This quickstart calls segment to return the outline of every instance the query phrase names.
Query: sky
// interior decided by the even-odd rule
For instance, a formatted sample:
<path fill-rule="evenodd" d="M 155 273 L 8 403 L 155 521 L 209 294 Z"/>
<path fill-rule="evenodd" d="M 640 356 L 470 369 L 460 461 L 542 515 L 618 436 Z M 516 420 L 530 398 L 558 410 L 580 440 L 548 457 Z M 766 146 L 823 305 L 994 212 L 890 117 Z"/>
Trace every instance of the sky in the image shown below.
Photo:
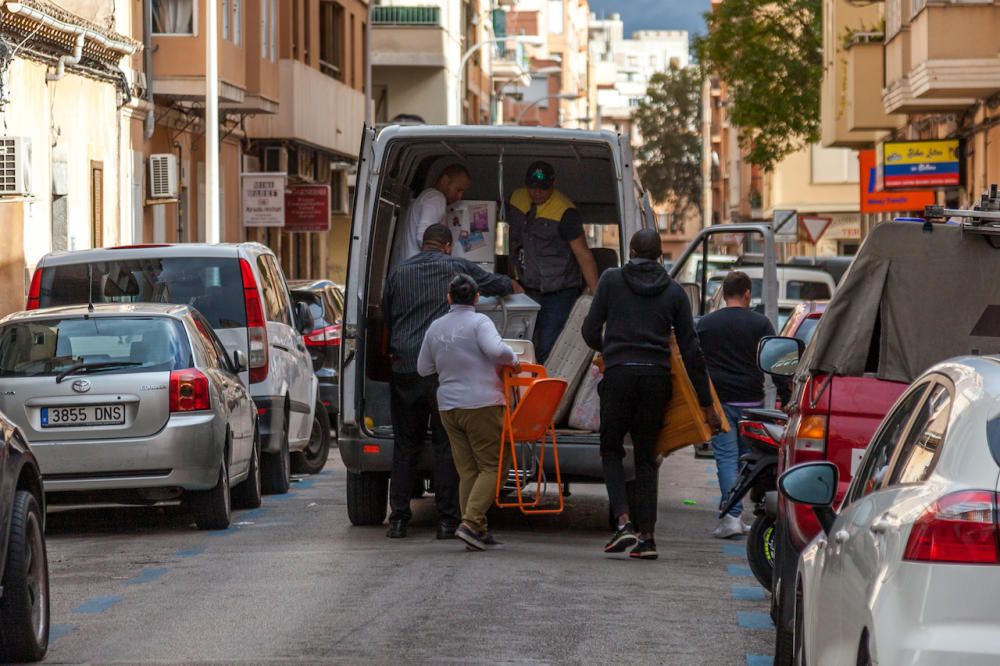
<path fill-rule="evenodd" d="M 589 0 L 591 11 L 601 15 L 619 11 L 624 22 L 625 36 L 629 37 L 633 31 L 644 29 L 679 29 L 688 30 L 692 35 L 704 33 L 703 15 L 709 8 L 711 0 Z"/>

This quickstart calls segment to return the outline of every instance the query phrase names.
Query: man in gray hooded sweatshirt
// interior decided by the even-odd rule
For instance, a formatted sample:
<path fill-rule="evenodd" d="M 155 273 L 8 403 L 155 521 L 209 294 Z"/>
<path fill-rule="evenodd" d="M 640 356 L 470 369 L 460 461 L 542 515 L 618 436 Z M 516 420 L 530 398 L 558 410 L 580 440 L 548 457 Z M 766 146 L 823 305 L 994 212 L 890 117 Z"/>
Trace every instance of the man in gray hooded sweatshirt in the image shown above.
<path fill-rule="evenodd" d="M 695 330 L 689 301 L 682 288 L 670 278 L 660 262 L 661 248 L 658 232 L 646 229 L 638 231 L 630 240 L 630 260 L 623 268 L 607 270 L 601 277 L 589 312 L 582 327 L 582 334 L 588 346 L 602 353 L 605 367 L 604 377 L 598 389 L 601 403 L 601 453 L 606 484 L 612 509 L 618 528 L 604 550 L 608 553 L 621 553 L 631 547 L 630 558 L 657 559 L 654 530 L 657 515 L 658 475 L 656 444 L 671 393 L 670 358 L 670 335 L 674 332 L 688 373 L 705 412 L 705 418 L 715 431 L 720 421 L 713 411 L 706 364 Z M 624 437 L 631 434 L 636 470 L 635 528 L 629 515 L 626 486 Z"/>

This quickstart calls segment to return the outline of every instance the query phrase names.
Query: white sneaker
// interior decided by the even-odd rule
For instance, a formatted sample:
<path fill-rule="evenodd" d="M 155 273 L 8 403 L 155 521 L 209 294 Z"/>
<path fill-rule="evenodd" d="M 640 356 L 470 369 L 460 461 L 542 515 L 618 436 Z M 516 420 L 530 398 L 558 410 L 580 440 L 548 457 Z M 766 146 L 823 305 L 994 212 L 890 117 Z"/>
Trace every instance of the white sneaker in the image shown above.
<path fill-rule="evenodd" d="M 728 539 L 736 536 L 740 536 L 744 534 L 744 526 L 740 518 L 732 515 L 726 515 L 721 519 L 713 532 L 713 537 L 720 539 Z"/>

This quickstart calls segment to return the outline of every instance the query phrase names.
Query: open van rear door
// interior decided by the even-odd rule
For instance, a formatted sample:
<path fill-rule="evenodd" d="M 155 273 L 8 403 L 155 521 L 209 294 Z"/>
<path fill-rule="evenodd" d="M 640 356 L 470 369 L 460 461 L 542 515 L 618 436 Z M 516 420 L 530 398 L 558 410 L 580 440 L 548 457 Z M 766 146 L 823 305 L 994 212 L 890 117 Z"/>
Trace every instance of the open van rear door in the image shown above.
<path fill-rule="evenodd" d="M 339 385 L 340 396 L 339 425 L 342 432 L 344 426 L 357 427 L 357 407 L 359 371 L 358 340 L 364 301 L 364 276 L 368 262 L 367 251 L 373 209 L 371 175 L 373 170 L 375 129 L 366 125 L 363 129 L 356 178 L 351 231 L 349 239 L 347 274 L 345 286 Z"/>

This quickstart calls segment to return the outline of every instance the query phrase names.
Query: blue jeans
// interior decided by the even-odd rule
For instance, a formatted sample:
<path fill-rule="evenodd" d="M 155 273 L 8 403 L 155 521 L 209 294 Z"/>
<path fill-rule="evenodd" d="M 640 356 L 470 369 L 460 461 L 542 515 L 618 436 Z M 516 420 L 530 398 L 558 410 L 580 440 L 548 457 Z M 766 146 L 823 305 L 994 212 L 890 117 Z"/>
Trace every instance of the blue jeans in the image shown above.
<path fill-rule="evenodd" d="M 581 293 L 581 288 L 571 288 L 549 293 L 543 293 L 532 290 L 526 290 L 526 295 L 539 303 L 541 307 L 537 317 L 534 337 L 536 341 L 535 348 L 537 363 L 544 363 L 568 319 L 575 304 Z"/>
<path fill-rule="evenodd" d="M 733 405 L 729 403 L 722 403 L 723 410 L 730 425 L 730 431 L 720 433 L 712 438 L 711 443 L 716 464 L 721 497 L 720 502 L 720 510 L 736 480 L 739 469 L 739 458 L 750 450 L 738 435 L 738 422 L 745 407 Z M 730 511 L 730 515 L 738 517 L 742 514 L 743 508 L 742 502 L 738 502 Z"/>

